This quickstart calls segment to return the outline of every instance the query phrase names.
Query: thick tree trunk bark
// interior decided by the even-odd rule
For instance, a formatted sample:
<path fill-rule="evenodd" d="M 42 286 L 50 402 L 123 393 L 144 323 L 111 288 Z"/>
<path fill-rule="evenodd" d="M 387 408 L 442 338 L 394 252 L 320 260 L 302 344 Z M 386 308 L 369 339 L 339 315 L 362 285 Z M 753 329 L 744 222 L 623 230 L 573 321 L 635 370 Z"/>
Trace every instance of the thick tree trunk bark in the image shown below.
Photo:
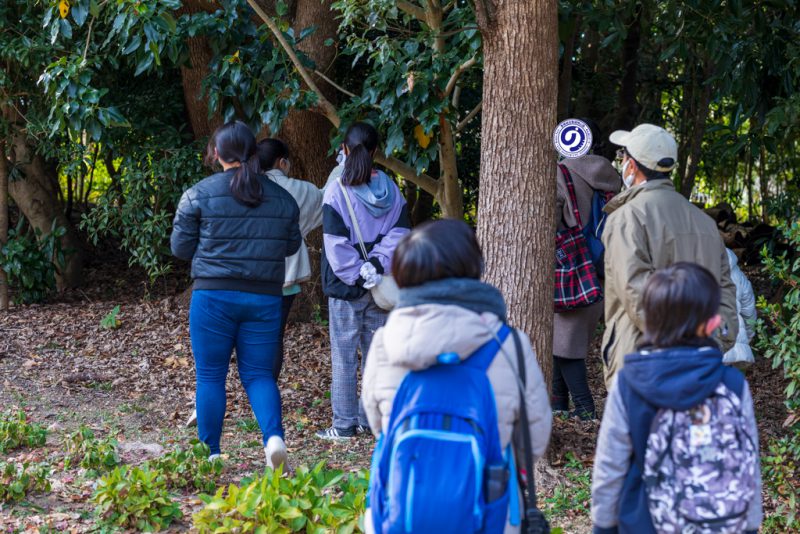
<path fill-rule="evenodd" d="M 550 383 L 552 364 L 552 348 L 555 178 L 556 173 L 555 158 L 550 139 L 556 120 L 558 77 L 557 54 L 557 4 L 544 0 L 496 0 L 492 2 L 478 2 L 478 19 L 483 34 L 484 60 L 483 110 L 478 231 L 486 262 L 486 279 L 501 290 L 507 302 L 511 322 L 531 336 L 545 379 Z"/>
<path fill-rule="evenodd" d="M 702 143 L 706 127 L 706 121 L 709 113 L 711 96 L 711 84 L 700 81 L 703 87 L 698 89 L 697 93 L 699 101 L 696 104 L 691 133 L 691 139 L 689 145 L 689 160 L 686 172 L 682 180 L 681 192 L 686 198 L 690 197 L 694 187 L 701 156 Z M 709 80 L 711 76 L 711 70 L 708 65 L 704 71 L 703 80 Z"/>
<path fill-rule="evenodd" d="M 4 246 L 8 238 L 8 225 L 9 221 L 8 214 L 8 204 L 9 192 L 8 187 L 9 181 L 8 170 L 8 161 L 6 158 L 6 148 L 5 141 L 0 141 L 0 249 Z M 7 311 L 9 307 L 8 278 L 4 270 L 0 267 L 0 310 Z"/>
<path fill-rule="evenodd" d="M 82 280 L 83 251 L 81 241 L 75 229 L 64 213 L 58 198 L 58 185 L 55 173 L 55 168 L 48 164 L 28 143 L 24 133 L 19 133 L 12 138 L 11 160 L 23 174 L 23 178 L 9 182 L 9 193 L 22 213 L 32 226 L 46 235 L 51 231 L 53 221 L 68 230 L 61 241 L 63 249 L 68 252 L 66 269 L 58 276 L 59 289 L 78 286 Z"/>

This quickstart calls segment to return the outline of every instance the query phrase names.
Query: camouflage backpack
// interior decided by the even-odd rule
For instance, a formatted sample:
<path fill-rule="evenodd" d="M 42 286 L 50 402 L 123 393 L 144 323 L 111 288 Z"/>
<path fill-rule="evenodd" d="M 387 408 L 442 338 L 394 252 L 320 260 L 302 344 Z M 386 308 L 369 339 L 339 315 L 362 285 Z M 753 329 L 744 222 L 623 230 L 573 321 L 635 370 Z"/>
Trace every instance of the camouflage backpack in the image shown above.
<path fill-rule="evenodd" d="M 742 412 L 740 397 L 720 383 L 712 395 L 695 407 L 685 411 L 666 409 L 660 409 L 653 420 L 647 442 L 643 477 L 647 492 L 649 510 L 655 530 L 660 533 L 739 533 L 745 530 L 748 508 L 756 490 L 757 449 L 754 437 L 749 435 Z"/>

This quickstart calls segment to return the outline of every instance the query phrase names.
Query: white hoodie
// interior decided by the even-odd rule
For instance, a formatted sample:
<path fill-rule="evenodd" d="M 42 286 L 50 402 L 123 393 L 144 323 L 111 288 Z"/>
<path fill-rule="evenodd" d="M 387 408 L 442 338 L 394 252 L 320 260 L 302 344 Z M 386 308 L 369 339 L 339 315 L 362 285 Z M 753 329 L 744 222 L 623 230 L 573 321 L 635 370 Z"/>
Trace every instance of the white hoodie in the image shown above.
<path fill-rule="evenodd" d="M 749 343 L 754 335 L 753 322 L 757 317 L 754 292 L 750 282 L 738 266 L 737 256 L 730 249 L 726 249 L 731 270 L 731 277 L 736 287 L 737 307 L 739 327 L 735 345 L 723 355 L 723 363 L 754 362 L 754 357 Z"/>

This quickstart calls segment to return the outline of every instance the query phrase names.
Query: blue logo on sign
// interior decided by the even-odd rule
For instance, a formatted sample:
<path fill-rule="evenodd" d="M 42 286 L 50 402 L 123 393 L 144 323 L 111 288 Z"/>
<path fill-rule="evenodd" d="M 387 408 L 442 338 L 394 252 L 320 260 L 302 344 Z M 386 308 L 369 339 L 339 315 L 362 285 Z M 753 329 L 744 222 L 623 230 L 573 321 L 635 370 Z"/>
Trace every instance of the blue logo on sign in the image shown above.
<path fill-rule="evenodd" d="M 576 158 L 587 154 L 591 148 L 593 139 L 591 130 L 585 122 L 577 119 L 567 119 L 559 124 L 554 131 L 553 136 L 553 142 L 556 149 L 564 158 Z"/>

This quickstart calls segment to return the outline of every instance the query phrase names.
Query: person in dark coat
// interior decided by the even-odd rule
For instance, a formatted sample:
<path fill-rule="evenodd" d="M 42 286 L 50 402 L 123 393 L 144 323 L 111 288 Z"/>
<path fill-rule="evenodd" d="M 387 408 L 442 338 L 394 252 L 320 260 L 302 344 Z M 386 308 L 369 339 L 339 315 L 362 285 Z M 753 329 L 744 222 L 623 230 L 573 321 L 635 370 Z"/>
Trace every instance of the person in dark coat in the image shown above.
<path fill-rule="evenodd" d="M 603 314 L 603 301 L 588 306 L 564 312 L 554 313 L 552 410 L 568 412 L 570 397 L 574 406 L 573 414 L 583 419 L 592 419 L 596 418 L 594 401 L 586 377 L 586 357 L 598 323 Z M 619 193 L 622 183 L 619 174 L 607 159 L 598 155 L 588 154 L 578 158 L 560 161 L 568 170 L 572 178 L 580 216 L 584 225 L 590 220 L 594 191 Z M 577 224 L 563 174 L 560 167 L 557 172 L 556 227 L 560 231 Z M 599 131 L 594 137 L 600 141 Z"/>
<path fill-rule="evenodd" d="M 280 395 L 272 372 L 279 346 L 282 294 L 286 258 L 296 253 L 302 244 L 298 205 L 287 191 L 259 173 L 259 164 L 254 134 L 244 123 L 236 121 L 223 126 L 214 133 L 214 157 L 221 164 L 223 171 L 208 177 L 186 191 L 179 202 L 171 236 L 171 250 L 179 258 L 191 261 L 191 275 L 194 285 L 189 317 L 191 342 L 196 368 L 196 399 L 199 438 L 210 447 L 211 458 L 218 457 L 226 402 L 225 384 L 232 352 L 236 347 L 238 372 L 263 435 L 267 465 L 274 468 L 286 462 L 287 454 L 282 425 Z"/>

